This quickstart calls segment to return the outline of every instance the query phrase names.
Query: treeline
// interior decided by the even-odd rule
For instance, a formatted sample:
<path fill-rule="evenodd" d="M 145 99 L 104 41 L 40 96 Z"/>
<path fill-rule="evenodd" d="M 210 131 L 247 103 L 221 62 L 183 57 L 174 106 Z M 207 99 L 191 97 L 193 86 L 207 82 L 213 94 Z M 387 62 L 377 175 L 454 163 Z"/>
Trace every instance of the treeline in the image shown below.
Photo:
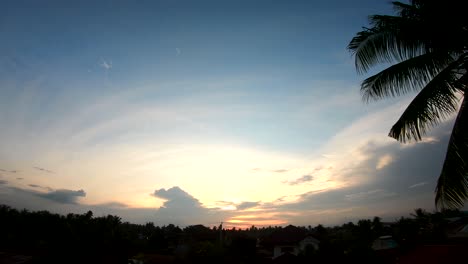
<path fill-rule="evenodd" d="M 149 255 L 153 254 L 170 256 L 176 262 L 198 263 L 202 262 L 231 263 L 261 263 L 267 256 L 258 253 L 261 240 L 283 227 L 252 227 L 245 229 L 226 229 L 214 226 L 210 228 L 199 225 L 190 226 L 183 228 L 174 225 L 156 226 L 152 223 L 141 225 L 124 222 L 119 217 L 110 215 L 95 218 L 91 211 L 84 214 L 72 214 L 64 215 L 54 214 L 47 211 L 36 211 L 18 210 L 1 204 L 0 209 L 0 251 L 29 255 L 33 256 L 33 263 L 128 263 L 128 259 L 133 258 L 144 260 Z M 314 250 L 301 252 L 299 258 L 305 262 L 314 261 L 318 263 L 325 262 L 359 261 L 361 263 L 374 263 L 377 257 L 371 247 L 373 241 L 380 236 L 390 235 L 399 243 L 401 251 L 407 250 L 419 243 L 439 243 L 445 241 L 448 223 L 446 218 L 460 215 L 459 211 L 449 211 L 429 213 L 417 208 L 412 217 L 400 219 L 393 223 L 383 223 L 380 218 L 360 220 L 356 223 L 351 222 L 333 227 L 315 226 L 299 227 L 320 241 L 319 251 Z"/>
<path fill-rule="evenodd" d="M 378 238 L 382 236 L 391 236 L 394 241 L 398 243 L 397 255 L 403 255 L 418 245 L 439 244 L 447 243 L 447 232 L 449 228 L 449 222 L 448 218 L 462 215 L 458 210 L 445 210 L 441 212 L 430 213 L 420 209 L 416 209 L 414 213 L 409 217 L 402 217 L 394 222 L 382 222 L 378 216 L 371 219 L 363 219 L 356 222 L 358 223 L 349 222 L 340 226 L 330 227 L 317 226 L 313 229 L 315 237 L 320 240 L 320 250 L 314 253 L 312 257 L 320 263 L 341 263 L 349 261 L 353 263 L 392 263 L 393 259 L 383 259 L 372 247 L 373 242 Z"/>

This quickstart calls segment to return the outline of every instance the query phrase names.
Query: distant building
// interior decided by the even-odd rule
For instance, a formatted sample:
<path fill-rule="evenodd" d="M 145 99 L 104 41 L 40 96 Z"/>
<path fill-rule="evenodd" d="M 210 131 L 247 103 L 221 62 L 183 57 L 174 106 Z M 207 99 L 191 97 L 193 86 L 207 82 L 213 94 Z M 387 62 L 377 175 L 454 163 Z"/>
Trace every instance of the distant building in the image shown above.
<path fill-rule="evenodd" d="M 373 241 L 372 248 L 373 250 L 378 251 L 386 250 L 390 250 L 398 248 L 398 245 L 396 241 L 389 235 L 385 236 L 382 236 Z"/>
<path fill-rule="evenodd" d="M 290 225 L 286 227 L 275 231 L 271 235 L 266 237 L 261 240 L 261 244 L 267 249 L 271 252 L 272 259 L 275 259 L 284 255 L 291 255 L 296 256 L 308 249 L 318 250 L 320 242 L 316 239 L 304 229 L 303 229 Z"/>
<path fill-rule="evenodd" d="M 398 243 L 394 240 L 392 236 L 388 235 L 385 236 L 381 236 L 373 241 L 372 246 L 372 248 L 381 259 L 383 264 L 384 263 L 396 263 L 396 261 L 399 255 L 399 247 Z"/>

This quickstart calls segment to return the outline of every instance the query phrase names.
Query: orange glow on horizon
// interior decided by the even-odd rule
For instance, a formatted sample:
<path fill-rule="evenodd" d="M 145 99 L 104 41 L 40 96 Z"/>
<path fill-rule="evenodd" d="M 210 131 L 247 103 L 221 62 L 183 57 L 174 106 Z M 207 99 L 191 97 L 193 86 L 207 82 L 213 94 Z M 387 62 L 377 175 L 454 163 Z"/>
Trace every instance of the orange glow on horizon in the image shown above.
<path fill-rule="evenodd" d="M 226 224 L 230 224 L 238 227 L 243 226 L 247 227 L 256 226 L 258 227 L 265 226 L 284 225 L 287 224 L 287 221 L 279 219 L 258 220 L 245 220 L 235 219 L 231 219 L 226 222 Z"/>

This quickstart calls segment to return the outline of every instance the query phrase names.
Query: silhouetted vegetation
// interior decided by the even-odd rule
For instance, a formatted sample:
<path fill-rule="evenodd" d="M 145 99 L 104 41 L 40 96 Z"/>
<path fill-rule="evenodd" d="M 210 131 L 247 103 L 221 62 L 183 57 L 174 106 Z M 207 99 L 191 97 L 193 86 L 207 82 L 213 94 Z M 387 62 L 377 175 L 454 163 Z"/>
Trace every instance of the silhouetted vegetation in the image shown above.
<path fill-rule="evenodd" d="M 389 131 L 389 136 L 403 142 L 414 140 L 419 141 L 432 127 L 441 123 L 457 113 L 442 170 L 437 183 L 435 201 L 437 206 L 444 208 L 462 208 L 468 199 L 468 168 L 466 160 L 468 153 L 468 112 L 464 95 L 467 88 L 468 70 L 466 59 L 468 55 L 468 20 L 465 13 L 466 7 L 461 0 L 410 0 L 409 3 L 392 2 L 396 15 L 373 15 L 369 17 L 369 27 L 365 27 L 353 37 L 348 46 L 355 58 L 355 65 L 358 72 L 364 73 L 377 66 L 391 66 L 364 80 L 361 85 L 361 92 L 364 100 L 369 101 L 398 96 L 414 91 L 419 92 Z"/>
<path fill-rule="evenodd" d="M 44 211 L 33 212 L 25 210 L 17 210 L 2 204 L 0 208 L 0 250 L 3 254 L 31 256 L 28 263 L 128 263 L 129 259 L 133 259 L 137 263 L 276 263 L 272 258 L 273 244 L 265 243 L 272 235 L 287 228 L 277 226 L 224 229 L 222 226 L 209 228 L 202 225 L 194 225 L 183 228 L 173 225 L 156 226 L 152 223 L 141 225 L 124 222 L 118 217 L 112 215 L 95 217 L 91 211 L 84 214 L 59 215 Z M 449 221 L 455 219 L 466 221 L 466 216 L 456 210 L 448 210 L 441 212 L 431 213 L 418 209 L 409 217 L 404 217 L 392 223 L 382 222 L 380 218 L 364 219 L 333 227 L 325 227 L 321 225 L 304 227 L 294 227 L 296 232 L 312 236 L 320 242 L 319 249 L 307 246 L 295 256 L 290 256 L 298 263 L 339 263 L 345 261 L 364 263 L 382 262 L 387 256 L 380 255 L 378 251 L 372 249 L 373 241 L 382 236 L 391 236 L 399 246 L 395 254 L 404 254 L 419 245 L 453 243 L 446 237 L 451 228 Z"/>

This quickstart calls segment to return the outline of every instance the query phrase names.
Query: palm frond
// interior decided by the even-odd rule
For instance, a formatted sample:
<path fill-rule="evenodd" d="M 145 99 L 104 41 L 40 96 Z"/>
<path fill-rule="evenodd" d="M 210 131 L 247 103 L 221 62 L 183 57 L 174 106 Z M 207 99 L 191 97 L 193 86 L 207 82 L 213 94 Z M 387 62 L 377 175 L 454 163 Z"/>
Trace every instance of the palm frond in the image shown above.
<path fill-rule="evenodd" d="M 456 112 L 458 104 L 458 100 L 456 95 L 458 90 L 453 84 L 457 79 L 456 74 L 452 72 L 452 67 L 447 67 L 431 80 L 418 94 L 408 106 L 399 119 L 393 126 L 388 135 L 402 142 L 413 139 L 417 140 L 421 140 L 422 135 L 426 133 L 427 129 L 438 124 L 443 120 L 447 119 L 450 115 Z"/>
<path fill-rule="evenodd" d="M 458 89 L 461 93 L 465 94 L 468 84 L 468 74 L 467 70 L 463 69 L 459 69 L 463 72 L 461 74 L 459 71 L 460 78 L 454 83 L 454 87 Z M 461 67 L 466 67 L 466 65 L 465 65 Z"/>
<path fill-rule="evenodd" d="M 413 5 L 404 3 L 397 1 L 393 1 L 391 2 L 394 7 L 395 10 L 398 11 L 406 10 L 411 9 L 415 9 Z"/>
<path fill-rule="evenodd" d="M 419 27 L 412 20 L 399 17 L 391 16 L 375 15 L 370 17 L 371 28 L 366 28 L 362 31 L 357 33 L 355 37 L 350 42 L 347 49 L 354 53 L 355 57 L 355 65 L 358 73 L 362 73 L 366 72 L 375 65 L 383 63 L 391 63 L 398 62 L 412 58 L 429 52 L 423 37 L 414 37 L 414 28 Z"/>
<path fill-rule="evenodd" d="M 449 143 L 445 160 L 441 174 L 439 177 L 435 192 L 436 192 L 436 196 L 435 200 L 437 208 L 458 208 L 463 206 L 465 201 L 468 200 L 468 165 L 466 160 L 468 156 L 468 111 L 466 99 L 465 97 L 464 99 L 455 122 Z"/>
<path fill-rule="evenodd" d="M 412 90 L 418 90 L 425 85 L 442 70 L 455 60 L 449 54 L 439 53 L 427 53 L 422 55 L 414 57 L 391 66 L 388 68 L 364 80 L 361 86 L 361 90 L 362 96 L 365 101 L 376 100 L 391 96 L 398 96 L 406 93 Z"/>
<path fill-rule="evenodd" d="M 410 140 L 420 140 L 429 128 L 433 127 L 457 112 L 460 95 L 464 98 L 457 117 L 449 143 L 445 161 L 436 187 L 436 206 L 441 207 L 455 208 L 463 206 L 468 199 L 468 148 L 468 110 L 465 99 L 468 83 L 468 21 L 465 14 L 464 2 L 459 0 L 406 0 L 405 3 L 394 1 L 395 15 L 374 15 L 369 17 L 370 26 L 357 33 L 347 47 L 355 57 L 355 66 L 358 73 L 365 73 L 374 66 L 389 63 L 393 65 L 365 80 L 360 87 L 364 100 L 372 100 L 401 95 L 412 90 L 420 90 L 391 129 L 388 135 L 402 142 Z"/>
<path fill-rule="evenodd" d="M 395 10 L 399 16 L 406 17 L 416 17 L 420 15 L 420 10 L 422 2 L 421 1 L 417 1 L 411 0 L 409 4 L 404 3 L 396 1 L 393 1 L 392 4 Z"/>

